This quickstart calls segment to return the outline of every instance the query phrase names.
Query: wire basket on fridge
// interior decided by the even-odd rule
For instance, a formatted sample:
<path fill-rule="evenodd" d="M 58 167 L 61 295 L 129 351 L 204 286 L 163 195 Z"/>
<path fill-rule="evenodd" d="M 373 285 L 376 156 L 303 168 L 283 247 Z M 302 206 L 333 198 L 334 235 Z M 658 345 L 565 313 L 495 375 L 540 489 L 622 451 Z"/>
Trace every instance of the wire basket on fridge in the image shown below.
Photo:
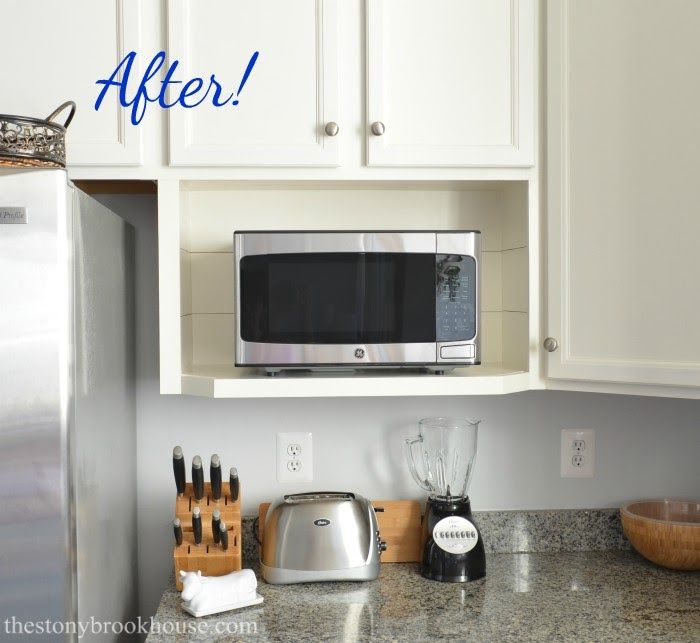
<path fill-rule="evenodd" d="M 67 128 L 75 115 L 76 107 L 74 101 L 67 101 L 54 110 L 46 119 L 0 114 L 0 166 L 9 167 L 26 167 L 65 168 L 66 162 L 65 137 Z M 63 124 L 53 121 L 57 116 L 69 106 L 70 111 Z"/>

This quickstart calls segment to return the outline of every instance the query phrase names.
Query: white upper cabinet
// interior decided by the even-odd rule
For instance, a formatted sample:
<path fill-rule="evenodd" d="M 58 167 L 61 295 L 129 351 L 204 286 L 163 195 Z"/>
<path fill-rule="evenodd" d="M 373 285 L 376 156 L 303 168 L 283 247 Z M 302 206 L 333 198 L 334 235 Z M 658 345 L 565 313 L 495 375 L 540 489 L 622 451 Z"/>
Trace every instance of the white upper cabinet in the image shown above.
<path fill-rule="evenodd" d="M 0 112 L 44 118 L 67 99 L 77 103 L 76 115 L 67 131 L 67 160 L 69 165 L 137 165 L 141 163 L 141 129 L 130 125 L 130 112 L 119 105 L 117 88 L 112 87 L 97 112 L 94 107 L 100 88 L 95 82 L 110 76 L 124 56 L 133 50 L 140 51 L 140 0 L 64 0 L 58 4 L 40 0 L 3 0 L 0 7 L 3 22 L 2 37 L 3 60 L 0 66 Z M 67 112 L 60 115 L 57 120 L 63 124 Z M 136 67 L 132 73 L 140 77 Z"/>
<path fill-rule="evenodd" d="M 533 164 L 534 150 L 534 0 L 367 0 L 367 37 L 368 163 L 372 166 L 528 166 Z"/>
<path fill-rule="evenodd" d="M 169 110 L 170 138 L 170 165 L 247 166 L 301 166 L 338 165 L 338 133 L 332 125 L 341 121 L 338 111 L 337 0 L 295 0 L 291 3 L 272 0 L 168 0 L 168 49 L 171 62 L 179 60 L 177 77 L 181 79 L 202 78 L 207 85 L 212 74 L 222 86 L 220 102 L 234 94 L 225 106 L 214 107 L 210 91 L 206 100 L 192 110 L 179 107 Z M 255 51 L 260 54 L 239 94 L 239 88 L 246 69 Z M 173 102 L 181 86 L 169 95 Z"/>
<path fill-rule="evenodd" d="M 546 371 L 548 378 L 678 386 L 700 386 L 700 306 L 697 299 L 700 280 L 700 209 L 697 190 L 700 131 L 700 79 L 696 65 L 700 59 L 700 4 L 695 0 L 675 0 L 668 2 L 613 0 L 550 1 L 548 5 L 548 124 L 548 248 L 547 334 L 558 340 L 558 350 L 547 354 Z"/>

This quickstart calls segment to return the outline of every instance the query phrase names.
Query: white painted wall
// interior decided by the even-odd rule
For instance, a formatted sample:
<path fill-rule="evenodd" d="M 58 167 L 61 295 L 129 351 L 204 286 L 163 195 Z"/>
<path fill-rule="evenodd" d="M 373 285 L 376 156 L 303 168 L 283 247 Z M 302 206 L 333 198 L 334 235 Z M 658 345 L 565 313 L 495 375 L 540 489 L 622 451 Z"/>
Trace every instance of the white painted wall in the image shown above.
<path fill-rule="evenodd" d="M 281 493 L 313 488 L 353 490 L 374 498 L 423 497 L 410 478 L 402 455 L 402 438 L 415 433 L 417 418 L 433 415 L 463 415 L 483 419 L 476 470 L 472 487 L 473 506 L 476 510 L 611 507 L 630 499 L 655 496 L 700 496 L 700 401 L 559 392 L 531 392 L 499 397 L 354 399 L 221 400 L 159 395 L 157 357 L 157 255 L 154 197 L 118 196 L 99 199 L 137 226 L 137 370 L 140 605 L 144 616 L 153 613 L 171 572 L 171 526 L 174 487 L 171 468 L 171 448 L 180 443 L 188 459 L 197 452 L 206 460 L 213 451 L 220 453 L 225 467 L 239 467 L 245 514 L 255 514 L 258 503 Z M 276 431 L 313 431 L 315 480 L 304 488 L 276 484 L 274 456 Z M 560 428 L 596 428 L 597 468 L 595 479 L 561 479 L 559 472 Z"/>

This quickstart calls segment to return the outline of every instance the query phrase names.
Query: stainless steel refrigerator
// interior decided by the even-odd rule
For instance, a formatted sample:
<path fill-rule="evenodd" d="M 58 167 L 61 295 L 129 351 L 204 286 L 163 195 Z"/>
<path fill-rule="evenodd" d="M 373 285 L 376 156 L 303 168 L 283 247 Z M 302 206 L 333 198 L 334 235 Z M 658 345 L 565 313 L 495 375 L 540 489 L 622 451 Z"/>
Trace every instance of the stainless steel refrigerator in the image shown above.
<path fill-rule="evenodd" d="M 7 634 L 18 634 L 18 624 L 38 622 L 123 621 L 136 617 L 136 500 L 132 227 L 68 181 L 65 170 L 32 170 L 0 172 L 0 640 Z M 27 639 L 68 640 L 74 638 L 56 625 L 48 636 L 31 626 L 23 631 Z M 88 632 L 83 640 L 108 640 L 117 636 L 97 637 Z"/>

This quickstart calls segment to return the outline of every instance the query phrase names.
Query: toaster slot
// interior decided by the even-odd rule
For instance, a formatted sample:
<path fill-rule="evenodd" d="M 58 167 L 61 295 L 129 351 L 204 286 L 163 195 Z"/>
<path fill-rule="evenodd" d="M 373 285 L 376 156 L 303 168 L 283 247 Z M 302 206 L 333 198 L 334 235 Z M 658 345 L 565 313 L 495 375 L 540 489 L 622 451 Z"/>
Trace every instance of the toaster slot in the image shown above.
<path fill-rule="evenodd" d="M 329 500 L 350 501 L 355 499 L 355 495 L 353 493 L 341 492 L 319 492 L 315 493 L 302 493 L 285 495 L 284 499 L 286 503 L 293 503 L 314 502 L 320 500 Z"/>

